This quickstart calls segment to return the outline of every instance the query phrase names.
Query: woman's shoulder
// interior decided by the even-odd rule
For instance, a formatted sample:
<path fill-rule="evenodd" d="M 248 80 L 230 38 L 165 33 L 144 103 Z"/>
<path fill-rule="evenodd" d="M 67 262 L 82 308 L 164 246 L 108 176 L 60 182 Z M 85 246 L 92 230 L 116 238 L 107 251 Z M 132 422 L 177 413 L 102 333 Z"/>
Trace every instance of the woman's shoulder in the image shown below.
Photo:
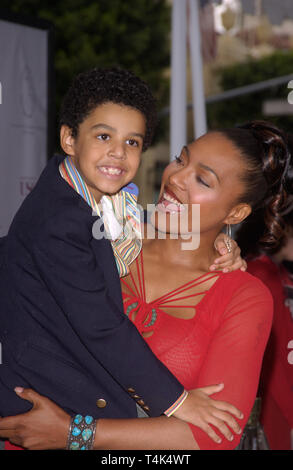
<path fill-rule="evenodd" d="M 251 290 L 265 294 L 270 296 L 270 291 L 262 281 L 257 277 L 250 272 L 246 271 L 237 270 L 230 273 L 224 274 L 220 277 L 222 282 L 225 286 L 225 290 L 235 292 L 238 290 L 243 290 L 245 289 L 251 292 Z"/>
<path fill-rule="evenodd" d="M 263 323 L 267 325 L 271 325 L 273 312 L 273 301 L 272 296 L 269 290 L 260 280 L 249 273 L 238 270 L 227 274 L 222 274 L 218 286 L 209 302 L 209 309 L 214 320 L 215 329 L 221 325 L 233 323 L 233 325 L 248 324 L 252 326 Z M 216 315 L 215 312 L 215 305 L 216 307 Z"/>
<path fill-rule="evenodd" d="M 247 305 L 258 304 L 265 305 L 270 307 L 273 301 L 271 293 L 267 286 L 258 278 L 246 271 L 237 270 L 230 273 L 222 274 L 220 281 L 219 288 L 217 291 L 218 296 L 221 298 L 222 304 L 229 305 L 227 304 Z"/>
<path fill-rule="evenodd" d="M 271 324 L 273 311 L 273 300 L 269 289 L 257 278 L 247 272 L 237 270 L 229 273 L 221 275 L 207 299 L 205 306 L 205 312 L 210 322 L 215 330 L 221 326 L 230 324 L 237 325 L 248 322 L 252 326 L 263 322 L 269 325 Z"/>

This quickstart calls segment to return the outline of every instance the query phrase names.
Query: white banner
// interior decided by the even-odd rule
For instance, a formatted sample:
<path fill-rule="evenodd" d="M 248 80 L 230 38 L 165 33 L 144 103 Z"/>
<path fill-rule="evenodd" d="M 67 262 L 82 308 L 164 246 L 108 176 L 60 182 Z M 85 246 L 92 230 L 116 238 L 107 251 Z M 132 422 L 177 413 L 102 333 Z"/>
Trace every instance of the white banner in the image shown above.
<path fill-rule="evenodd" d="M 32 189 L 47 161 L 47 124 L 48 54 L 48 31 L 3 20 L 0 20 L 0 236 L 6 235 L 13 217 L 23 200 Z"/>

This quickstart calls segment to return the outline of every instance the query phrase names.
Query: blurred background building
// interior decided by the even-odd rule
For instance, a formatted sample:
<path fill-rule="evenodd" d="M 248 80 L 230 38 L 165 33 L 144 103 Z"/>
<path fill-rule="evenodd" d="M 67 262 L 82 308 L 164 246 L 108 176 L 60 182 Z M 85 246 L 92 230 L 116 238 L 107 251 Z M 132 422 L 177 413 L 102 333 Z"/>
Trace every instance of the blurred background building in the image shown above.
<path fill-rule="evenodd" d="M 251 119 L 268 119 L 290 131 L 293 124 L 293 107 L 288 101 L 290 76 L 293 72 L 293 2 L 289 0 L 276 1 L 272 0 L 200 0 L 201 43 L 208 126 L 209 129 L 226 126 L 232 126 Z M 155 200 L 158 193 L 162 170 L 171 157 L 168 136 L 168 128 L 169 110 L 168 106 L 160 111 L 161 120 L 165 123 L 165 139 L 161 139 L 159 143 L 149 150 L 143 161 L 137 180 L 140 187 L 142 205 Z M 188 142 L 194 138 L 191 108 L 191 76 L 189 71 L 187 83 L 188 103 Z M 260 87 L 250 90 L 241 88 L 258 83 Z M 235 90 L 236 94 L 228 100 L 227 90 Z"/>

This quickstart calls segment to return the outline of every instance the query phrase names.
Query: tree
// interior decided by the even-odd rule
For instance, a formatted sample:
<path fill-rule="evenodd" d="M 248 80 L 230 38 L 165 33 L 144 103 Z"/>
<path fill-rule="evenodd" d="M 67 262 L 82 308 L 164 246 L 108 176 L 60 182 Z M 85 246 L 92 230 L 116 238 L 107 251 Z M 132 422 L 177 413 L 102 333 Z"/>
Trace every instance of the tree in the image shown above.
<path fill-rule="evenodd" d="M 289 91 L 286 84 L 269 89 L 216 103 L 209 104 L 208 109 L 208 119 L 210 128 L 227 127 L 254 119 L 269 119 L 277 125 L 289 131 L 293 128 L 293 116 L 263 116 L 262 109 L 262 105 L 265 100 L 272 99 L 282 99 L 286 100 L 290 90 Z M 292 73 L 293 67 L 293 51 L 281 51 L 261 59 L 248 61 L 248 62 L 227 67 L 217 70 L 220 77 L 220 83 L 223 90 L 228 90 Z"/>
<path fill-rule="evenodd" d="M 168 97 L 168 81 L 163 74 L 164 70 L 169 64 L 169 46 L 170 8 L 165 0 L 91 0 L 65 0 L 61 1 L 51 0 L 1 0 L 1 7 L 9 11 L 30 17 L 36 17 L 50 21 L 54 24 L 55 34 L 56 108 L 58 112 L 61 99 L 74 75 L 80 72 L 95 66 L 106 67 L 116 65 L 130 69 L 148 83 L 152 88 L 158 100 L 159 106 L 166 104 Z"/>

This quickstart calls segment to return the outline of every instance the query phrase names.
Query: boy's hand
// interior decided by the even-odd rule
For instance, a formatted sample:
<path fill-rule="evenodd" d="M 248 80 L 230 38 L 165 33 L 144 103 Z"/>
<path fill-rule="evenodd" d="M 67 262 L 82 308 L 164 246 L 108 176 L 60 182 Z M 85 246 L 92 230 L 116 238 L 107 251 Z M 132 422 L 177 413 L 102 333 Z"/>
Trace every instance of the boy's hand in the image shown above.
<path fill-rule="evenodd" d="M 220 253 L 220 257 L 215 259 L 213 264 L 209 268 L 211 271 L 216 270 L 223 270 L 223 272 L 230 272 L 239 269 L 245 272 L 247 268 L 247 264 L 243 258 L 242 260 L 240 253 L 240 249 L 236 242 L 225 234 L 221 232 L 216 239 L 214 245 L 216 250 Z"/>
<path fill-rule="evenodd" d="M 227 402 L 215 400 L 209 397 L 211 395 L 220 392 L 224 386 L 223 384 L 218 384 L 192 390 L 188 392 L 188 396 L 173 416 L 177 418 L 192 424 L 200 428 L 216 443 L 221 443 L 222 440 L 210 425 L 212 425 L 217 428 L 224 437 L 229 440 L 233 440 L 233 433 L 240 434 L 242 431 L 238 423 L 232 415 L 239 419 L 243 419 L 243 414 L 235 407 Z"/>

